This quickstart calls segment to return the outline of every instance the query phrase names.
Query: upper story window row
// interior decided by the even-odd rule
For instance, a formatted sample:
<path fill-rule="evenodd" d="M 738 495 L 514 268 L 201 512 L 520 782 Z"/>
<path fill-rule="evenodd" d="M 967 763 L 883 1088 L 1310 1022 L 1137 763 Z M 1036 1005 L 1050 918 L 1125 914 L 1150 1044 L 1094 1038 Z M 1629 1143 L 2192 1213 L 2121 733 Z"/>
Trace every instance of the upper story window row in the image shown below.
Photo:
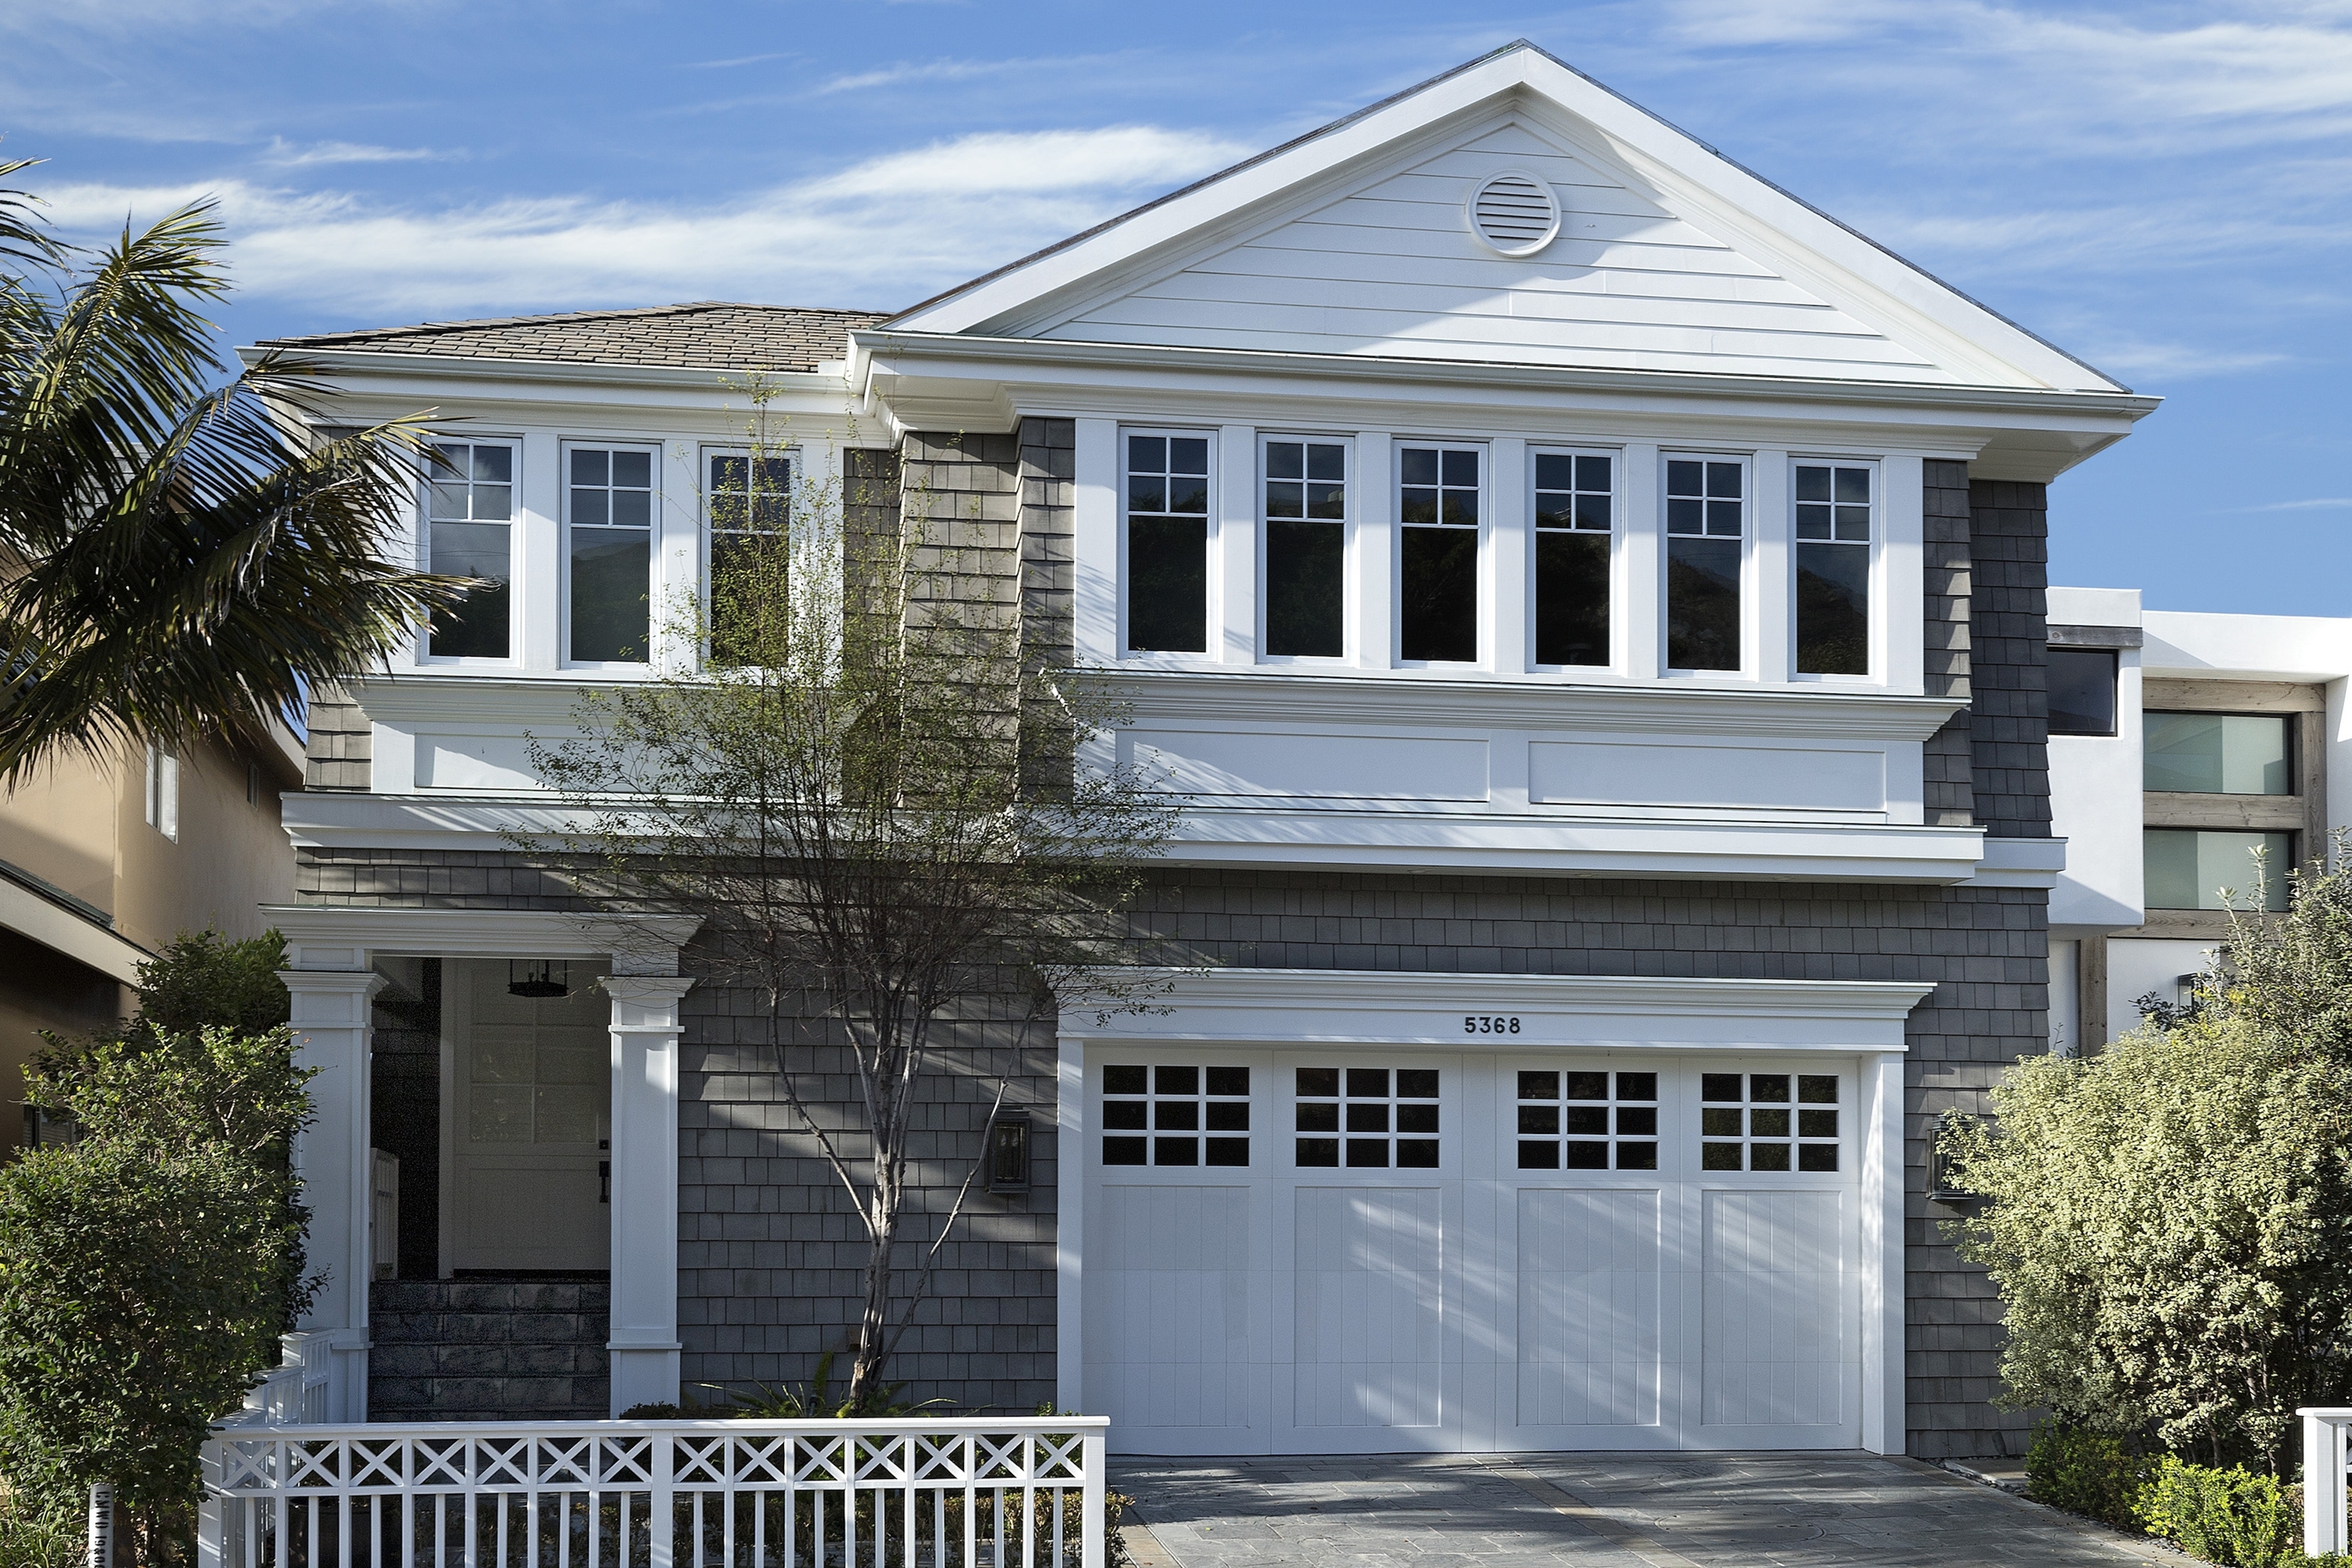
<path fill-rule="evenodd" d="M 515 660 L 520 655 L 519 582 L 526 594 L 545 577 L 565 665 L 592 668 L 646 665 L 663 626 L 666 587 L 711 608 L 709 587 L 751 563 L 754 542 L 784 531 L 793 501 L 795 458 L 709 447 L 698 453 L 693 580 L 664 584 L 661 559 L 665 518 L 662 449 L 658 443 L 562 442 L 560 458 L 553 574 L 523 574 L 522 442 L 509 438 L 436 442 L 436 458 L 423 479 L 419 554 L 425 570 L 482 580 L 459 603 L 435 615 L 419 651 L 427 661 Z M 709 632 L 723 654 L 725 626 L 713 624 Z"/>
<path fill-rule="evenodd" d="M 1254 589 L 1257 656 L 1265 662 L 1348 662 L 1358 658 L 1370 617 L 1384 617 L 1395 664 L 1405 667 L 1480 666 L 1504 617 L 1513 617 L 1531 669 L 1571 673 L 1623 667 L 1631 622 L 1657 628 L 1664 672 L 1703 676 L 1750 672 L 1759 619 L 1786 630 L 1791 674 L 1815 678 L 1874 678 L 1873 637 L 1885 615 L 1882 466 L 1874 458 L 1790 458 L 1772 494 L 1784 511 L 1767 562 L 1753 455 L 1660 452 L 1650 516 L 1635 515 L 1623 451 L 1531 446 L 1507 473 L 1491 442 L 1397 439 L 1388 443 L 1386 473 L 1365 473 L 1352 437 L 1258 432 L 1255 444 L 1254 562 L 1237 563 L 1218 515 L 1220 440 L 1207 432 L 1128 428 L 1119 437 L 1122 560 L 1118 648 L 1123 658 L 1179 664 L 1214 655 L 1220 585 Z M 1517 526 L 1497 528 L 1507 490 Z"/>

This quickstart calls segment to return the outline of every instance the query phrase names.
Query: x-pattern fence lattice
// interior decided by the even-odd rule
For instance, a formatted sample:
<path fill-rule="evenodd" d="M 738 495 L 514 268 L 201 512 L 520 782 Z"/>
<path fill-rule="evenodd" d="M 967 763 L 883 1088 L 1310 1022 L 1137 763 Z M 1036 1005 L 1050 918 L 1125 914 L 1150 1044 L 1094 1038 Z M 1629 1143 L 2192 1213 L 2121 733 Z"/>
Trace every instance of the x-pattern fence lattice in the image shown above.
<path fill-rule="evenodd" d="M 782 1422 L 453 1423 L 225 1428 L 206 1446 L 205 1568 L 1105 1568 L 1104 1417 Z"/>

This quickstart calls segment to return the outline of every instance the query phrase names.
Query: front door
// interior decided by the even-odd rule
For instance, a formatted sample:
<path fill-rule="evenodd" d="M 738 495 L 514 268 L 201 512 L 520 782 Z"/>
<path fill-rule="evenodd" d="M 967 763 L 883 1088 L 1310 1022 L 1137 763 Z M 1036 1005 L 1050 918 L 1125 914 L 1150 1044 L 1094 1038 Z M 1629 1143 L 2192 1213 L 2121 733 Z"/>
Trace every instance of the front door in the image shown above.
<path fill-rule="evenodd" d="M 444 984 L 442 1272 L 600 1271 L 610 1265 L 610 1211 L 602 1173 L 609 1158 L 610 1009 L 588 964 L 568 965 L 569 994 L 556 998 L 513 995 L 508 960 L 448 960 Z"/>

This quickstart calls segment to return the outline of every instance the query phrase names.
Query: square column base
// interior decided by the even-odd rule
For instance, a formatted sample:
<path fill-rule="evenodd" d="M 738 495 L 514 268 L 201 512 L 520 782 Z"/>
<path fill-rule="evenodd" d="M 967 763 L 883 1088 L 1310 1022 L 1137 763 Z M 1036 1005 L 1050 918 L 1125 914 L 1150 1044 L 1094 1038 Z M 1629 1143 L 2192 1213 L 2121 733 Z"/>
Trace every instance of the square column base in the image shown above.
<path fill-rule="evenodd" d="M 663 1344 L 608 1342 L 610 1402 L 608 1415 L 617 1418 L 623 1411 L 641 1404 L 674 1404 L 679 1402 L 681 1388 L 681 1345 L 675 1342 Z"/>

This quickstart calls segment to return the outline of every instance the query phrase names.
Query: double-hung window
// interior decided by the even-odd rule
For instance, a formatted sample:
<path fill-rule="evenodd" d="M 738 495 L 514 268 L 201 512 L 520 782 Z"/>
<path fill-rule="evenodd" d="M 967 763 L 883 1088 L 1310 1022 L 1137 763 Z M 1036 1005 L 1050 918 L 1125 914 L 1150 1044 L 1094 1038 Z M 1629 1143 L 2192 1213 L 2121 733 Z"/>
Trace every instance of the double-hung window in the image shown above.
<path fill-rule="evenodd" d="M 1125 479 L 1127 604 L 1126 649 L 1137 653 L 1205 653 L 1208 649 L 1208 585 L 1210 439 L 1202 434 L 1129 432 L 1125 437 Z"/>
<path fill-rule="evenodd" d="M 1672 669 L 1712 672 L 1737 671 L 1742 668 L 1742 575 L 1746 529 L 1746 464 L 1738 458 L 1675 458 L 1666 460 L 1665 621 L 1667 666 Z"/>
<path fill-rule="evenodd" d="M 1404 661 L 1419 663 L 1475 663 L 1479 647 L 1479 562 L 1483 447 L 1407 443 L 1400 446 L 1398 461 L 1399 582 L 1399 654 Z"/>
<path fill-rule="evenodd" d="M 644 663 L 648 658 L 656 450 L 650 447 L 571 446 L 566 450 L 568 658 L 573 663 Z"/>
<path fill-rule="evenodd" d="M 1608 455 L 1538 452 L 1534 458 L 1535 586 L 1534 661 L 1542 666 L 1607 666 L 1611 661 L 1611 553 L 1613 531 L 1614 459 Z"/>
<path fill-rule="evenodd" d="M 436 610 L 428 625 L 425 652 L 434 658 L 511 658 L 512 589 L 515 448 L 509 442 L 435 442 L 427 462 L 425 566 L 432 573 L 479 580 L 457 602 Z"/>
<path fill-rule="evenodd" d="M 719 664 L 741 664 L 759 648 L 774 647 L 789 607 L 788 525 L 793 487 L 793 458 L 736 451 L 706 453 L 708 542 L 707 612 L 711 660 Z"/>
<path fill-rule="evenodd" d="M 1867 466 L 1799 462 L 1792 470 L 1795 499 L 1796 670 L 1810 675 L 1866 675 L 1869 671 L 1871 546 L 1873 534 L 1874 474 Z"/>
<path fill-rule="evenodd" d="M 1271 436 L 1262 440 L 1262 515 L 1265 532 L 1264 647 L 1267 655 L 1279 658 L 1337 658 L 1345 654 L 1345 582 L 1348 507 L 1348 447 L 1343 441 Z"/>

